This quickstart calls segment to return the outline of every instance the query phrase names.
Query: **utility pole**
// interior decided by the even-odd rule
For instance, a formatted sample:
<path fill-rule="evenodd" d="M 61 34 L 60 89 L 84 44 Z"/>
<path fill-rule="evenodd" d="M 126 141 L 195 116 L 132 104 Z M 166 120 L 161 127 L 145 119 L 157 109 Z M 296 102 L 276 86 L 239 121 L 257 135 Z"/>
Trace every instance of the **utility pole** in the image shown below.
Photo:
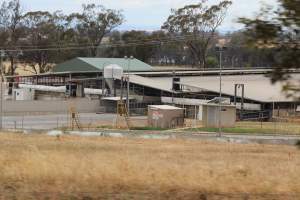
<path fill-rule="evenodd" d="M 218 131 L 218 136 L 221 137 L 222 135 L 222 55 L 223 53 L 226 49 L 226 47 L 221 45 L 217 45 L 219 46 L 216 46 L 216 51 L 219 52 L 219 111 L 218 126 L 219 130 Z"/>
<path fill-rule="evenodd" d="M 175 106 L 174 103 L 174 95 L 175 87 L 174 89 L 175 75 L 175 71 L 173 71 L 172 74 L 172 105 Z"/>
<path fill-rule="evenodd" d="M 222 127 L 221 129 L 222 123 L 221 119 L 222 111 L 222 101 L 221 103 L 222 95 L 222 52 L 220 49 L 219 54 L 219 58 L 220 58 L 219 62 L 220 66 L 219 81 L 219 137 L 221 137 L 222 133 Z"/>
<path fill-rule="evenodd" d="M 128 74 L 127 77 L 127 93 L 126 97 L 127 103 L 127 108 L 128 116 L 130 116 L 130 73 L 131 69 L 130 71 L 131 60 L 135 59 L 133 58 L 135 57 L 131 56 L 128 58 L 127 56 L 123 57 L 127 60 L 128 60 L 127 73 Z"/>
<path fill-rule="evenodd" d="M 4 129 L 3 128 L 3 74 L 4 76 L 3 69 L 3 58 L 5 55 L 5 53 L 2 49 L 0 52 L 0 64 L 1 74 L 0 79 L 1 77 L 0 84 L 0 93 L 1 91 L 0 98 L 0 130 Z"/>

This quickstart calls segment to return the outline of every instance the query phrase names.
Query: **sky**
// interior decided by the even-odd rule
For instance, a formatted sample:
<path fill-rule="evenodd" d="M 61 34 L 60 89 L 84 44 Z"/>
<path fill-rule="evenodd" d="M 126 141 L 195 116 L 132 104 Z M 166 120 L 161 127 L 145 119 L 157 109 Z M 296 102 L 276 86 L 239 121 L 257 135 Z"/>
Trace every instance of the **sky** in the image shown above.
<path fill-rule="evenodd" d="M 92 3 L 101 4 L 108 8 L 123 10 L 126 22 L 117 29 L 122 30 L 146 30 L 151 31 L 160 29 L 161 26 L 166 20 L 170 14 L 171 8 L 179 8 L 185 5 L 199 2 L 201 0 L 21 0 L 23 6 L 26 11 L 32 11 L 36 10 L 51 11 L 62 10 L 65 14 L 80 11 L 82 3 Z M 254 17 L 261 7 L 262 3 L 275 6 L 277 5 L 277 0 L 233 0 L 233 4 L 229 10 L 226 18 L 220 29 L 221 32 L 234 31 L 242 28 L 242 25 L 237 23 L 237 17 Z M 213 4 L 218 2 L 221 0 L 208 0 L 209 3 Z"/>

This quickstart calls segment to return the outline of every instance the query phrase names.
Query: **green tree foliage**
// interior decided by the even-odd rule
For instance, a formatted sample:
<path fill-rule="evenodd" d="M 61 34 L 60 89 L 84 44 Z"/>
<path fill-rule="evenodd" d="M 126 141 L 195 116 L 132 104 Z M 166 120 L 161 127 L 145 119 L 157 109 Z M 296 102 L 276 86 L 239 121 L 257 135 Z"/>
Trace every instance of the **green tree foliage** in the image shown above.
<path fill-rule="evenodd" d="M 123 23 L 124 18 L 121 12 L 116 10 L 111 9 L 107 9 L 101 5 L 91 4 L 84 4 L 83 9 L 81 13 L 74 13 L 70 15 L 69 20 L 76 24 L 75 29 L 77 33 L 77 39 L 79 43 L 88 43 L 93 47 L 90 52 L 90 56 L 97 56 L 97 47 L 101 44 L 103 37 L 109 33 L 115 28 Z"/>
<path fill-rule="evenodd" d="M 251 66 L 257 68 L 266 68 L 266 67 L 270 68 L 274 62 L 272 58 L 273 53 L 274 53 L 272 49 L 259 49 L 252 46 L 248 46 L 246 34 L 242 31 L 238 31 L 236 32 L 230 33 L 225 36 L 229 40 L 226 46 L 228 47 L 225 53 L 224 54 L 224 60 L 223 62 L 226 67 L 233 68 L 242 68 L 247 66 Z"/>
<path fill-rule="evenodd" d="M 273 51 L 274 69 L 270 79 L 274 82 L 279 81 L 287 81 L 287 84 L 284 88 L 290 96 L 300 93 L 299 86 L 289 82 L 290 75 L 287 70 L 291 69 L 300 68 L 300 4 L 300 0 L 280 0 L 279 3 L 280 4 L 279 8 L 275 10 L 269 7 L 262 9 L 260 14 L 254 19 L 241 18 L 240 22 L 246 25 L 246 31 L 250 45 L 260 49 L 272 49 Z"/>
<path fill-rule="evenodd" d="M 22 21 L 23 15 L 23 11 L 19 0 L 13 0 L 9 1 L 5 1 L 1 4 L 0 9 L 0 31 L 1 29 L 0 37 L 0 41 L 3 47 L 12 51 L 6 53 L 9 59 L 10 63 L 8 74 L 12 75 L 13 74 L 14 74 L 16 69 L 16 65 L 15 61 L 20 54 L 20 50 L 18 46 L 18 44 L 24 32 Z"/>
<path fill-rule="evenodd" d="M 109 43 L 112 47 L 108 47 L 101 51 L 100 56 L 105 57 L 116 57 L 133 56 L 136 58 L 145 62 L 149 62 L 150 60 L 158 50 L 160 42 L 166 35 L 161 31 L 151 33 L 144 31 L 137 31 L 131 30 L 133 31 L 128 31 L 121 33 L 117 31 L 113 32 L 110 36 Z"/>
<path fill-rule="evenodd" d="M 190 51 L 194 62 L 193 64 L 204 68 L 206 65 L 207 52 L 216 33 L 217 29 L 222 23 L 226 15 L 227 8 L 233 3 L 227 0 L 223 1 L 216 5 L 208 6 L 207 4 L 207 0 L 202 0 L 201 3 L 189 5 L 186 6 L 177 10 L 172 10 L 172 13 L 162 27 L 162 29 L 167 30 L 172 34 L 176 36 L 186 36 L 185 44 L 186 44 Z"/>
<path fill-rule="evenodd" d="M 49 71 L 54 63 L 60 62 L 78 56 L 96 56 L 98 47 L 101 43 L 103 38 L 107 35 L 116 27 L 122 23 L 124 19 L 120 11 L 105 8 L 101 5 L 91 4 L 83 5 L 83 10 L 79 13 L 74 13 L 67 16 L 58 11 L 52 13 L 40 11 L 30 12 L 24 13 L 20 1 L 21 0 L 4 0 L 0 7 L 0 49 L 6 50 L 6 58 L 10 59 L 9 75 L 14 75 L 17 67 L 16 61 L 21 62 L 30 67 L 30 71 L 37 73 L 43 73 Z"/>
<path fill-rule="evenodd" d="M 59 39 L 55 36 L 60 33 L 59 28 L 55 19 L 55 16 L 48 12 L 36 11 L 38 12 L 29 12 L 25 14 L 23 18 L 26 29 L 25 28 L 26 39 L 23 44 L 37 49 L 40 48 L 48 48 L 52 46 L 50 45 L 55 45 L 58 40 Z M 32 71 L 37 74 L 40 73 L 45 73 L 51 69 L 51 59 L 54 55 L 54 51 L 45 51 L 41 50 L 33 51 L 27 51 L 25 49 L 22 56 L 22 61 L 29 65 Z"/>
<path fill-rule="evenodd" d="M 214 68 L 218 67 L 218 63 L 219 63 L 216 57 L 209 56 L 208 58 L 207 56 L 207 67 L 210 68 Z"/>

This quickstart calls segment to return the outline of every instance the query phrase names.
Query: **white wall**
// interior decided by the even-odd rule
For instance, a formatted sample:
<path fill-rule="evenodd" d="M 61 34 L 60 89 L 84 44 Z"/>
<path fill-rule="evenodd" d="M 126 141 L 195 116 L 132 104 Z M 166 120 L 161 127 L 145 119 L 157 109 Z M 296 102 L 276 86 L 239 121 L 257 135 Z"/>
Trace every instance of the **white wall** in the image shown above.
<path fill-rule="evenodd" d="M 13 99 L 17 101 L 30 100 L 34 100 L 35 93 L 33 89 L 27 88 L 21 88 L 19 89 L 13 89 L 12 94 L 13 92 Z"/>
<path fill-rule="evenodd" d="M 181 98 L 164 97 L 161 97 L 162 104 L 163 103 L 173 104 L 184 105 L 200 105 L 204 104 L 208 102 L 208 100 L 197 99 Z"/>
<path fill-rule="evenodd" d="M 99 112 L 100 110 L 100 101 L 98 100 L 80 99 L 70 99 L 68 100 L 57 100 L 45 101 L 41 100 L 33 101 L 3 101 L 4 105 L 3 107 L 5 116 L 6 115 L 31 114 L 38 113 L 36 114 L 59 113 L 67 113 L 71 105 L 76 107 L 77 111 L 83 113 L 92 113 Z"/>

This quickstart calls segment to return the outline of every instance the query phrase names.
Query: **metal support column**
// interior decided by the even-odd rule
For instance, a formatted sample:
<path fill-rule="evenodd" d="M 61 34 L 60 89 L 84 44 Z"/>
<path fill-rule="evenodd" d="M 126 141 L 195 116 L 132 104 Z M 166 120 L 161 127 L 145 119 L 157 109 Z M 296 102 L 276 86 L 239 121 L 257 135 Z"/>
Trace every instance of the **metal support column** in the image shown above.
<path fill-rule="evenodd" d="M 105 81 L 104 73 L 104 69 L 103 67 L 102 76 L 102 97 L 104 97 L 105 93 L 105 86 L 106 88 Z"/>
<path fill-rule="evenodd" d="M 222 122 L 221 120 L 222 116 L 221 118 L 222 114 L 222 101 L 221 103 L 222 95 L 222 50 L 220 50 L 220 56 L 219 54 L 220 58 L 219 56 L 220 61 L 219 62 L 220 66 L 219 77 L 219 99 L 220 97 L 219 102 L 219 137 L 221 137 L 222 133 Z"/>

